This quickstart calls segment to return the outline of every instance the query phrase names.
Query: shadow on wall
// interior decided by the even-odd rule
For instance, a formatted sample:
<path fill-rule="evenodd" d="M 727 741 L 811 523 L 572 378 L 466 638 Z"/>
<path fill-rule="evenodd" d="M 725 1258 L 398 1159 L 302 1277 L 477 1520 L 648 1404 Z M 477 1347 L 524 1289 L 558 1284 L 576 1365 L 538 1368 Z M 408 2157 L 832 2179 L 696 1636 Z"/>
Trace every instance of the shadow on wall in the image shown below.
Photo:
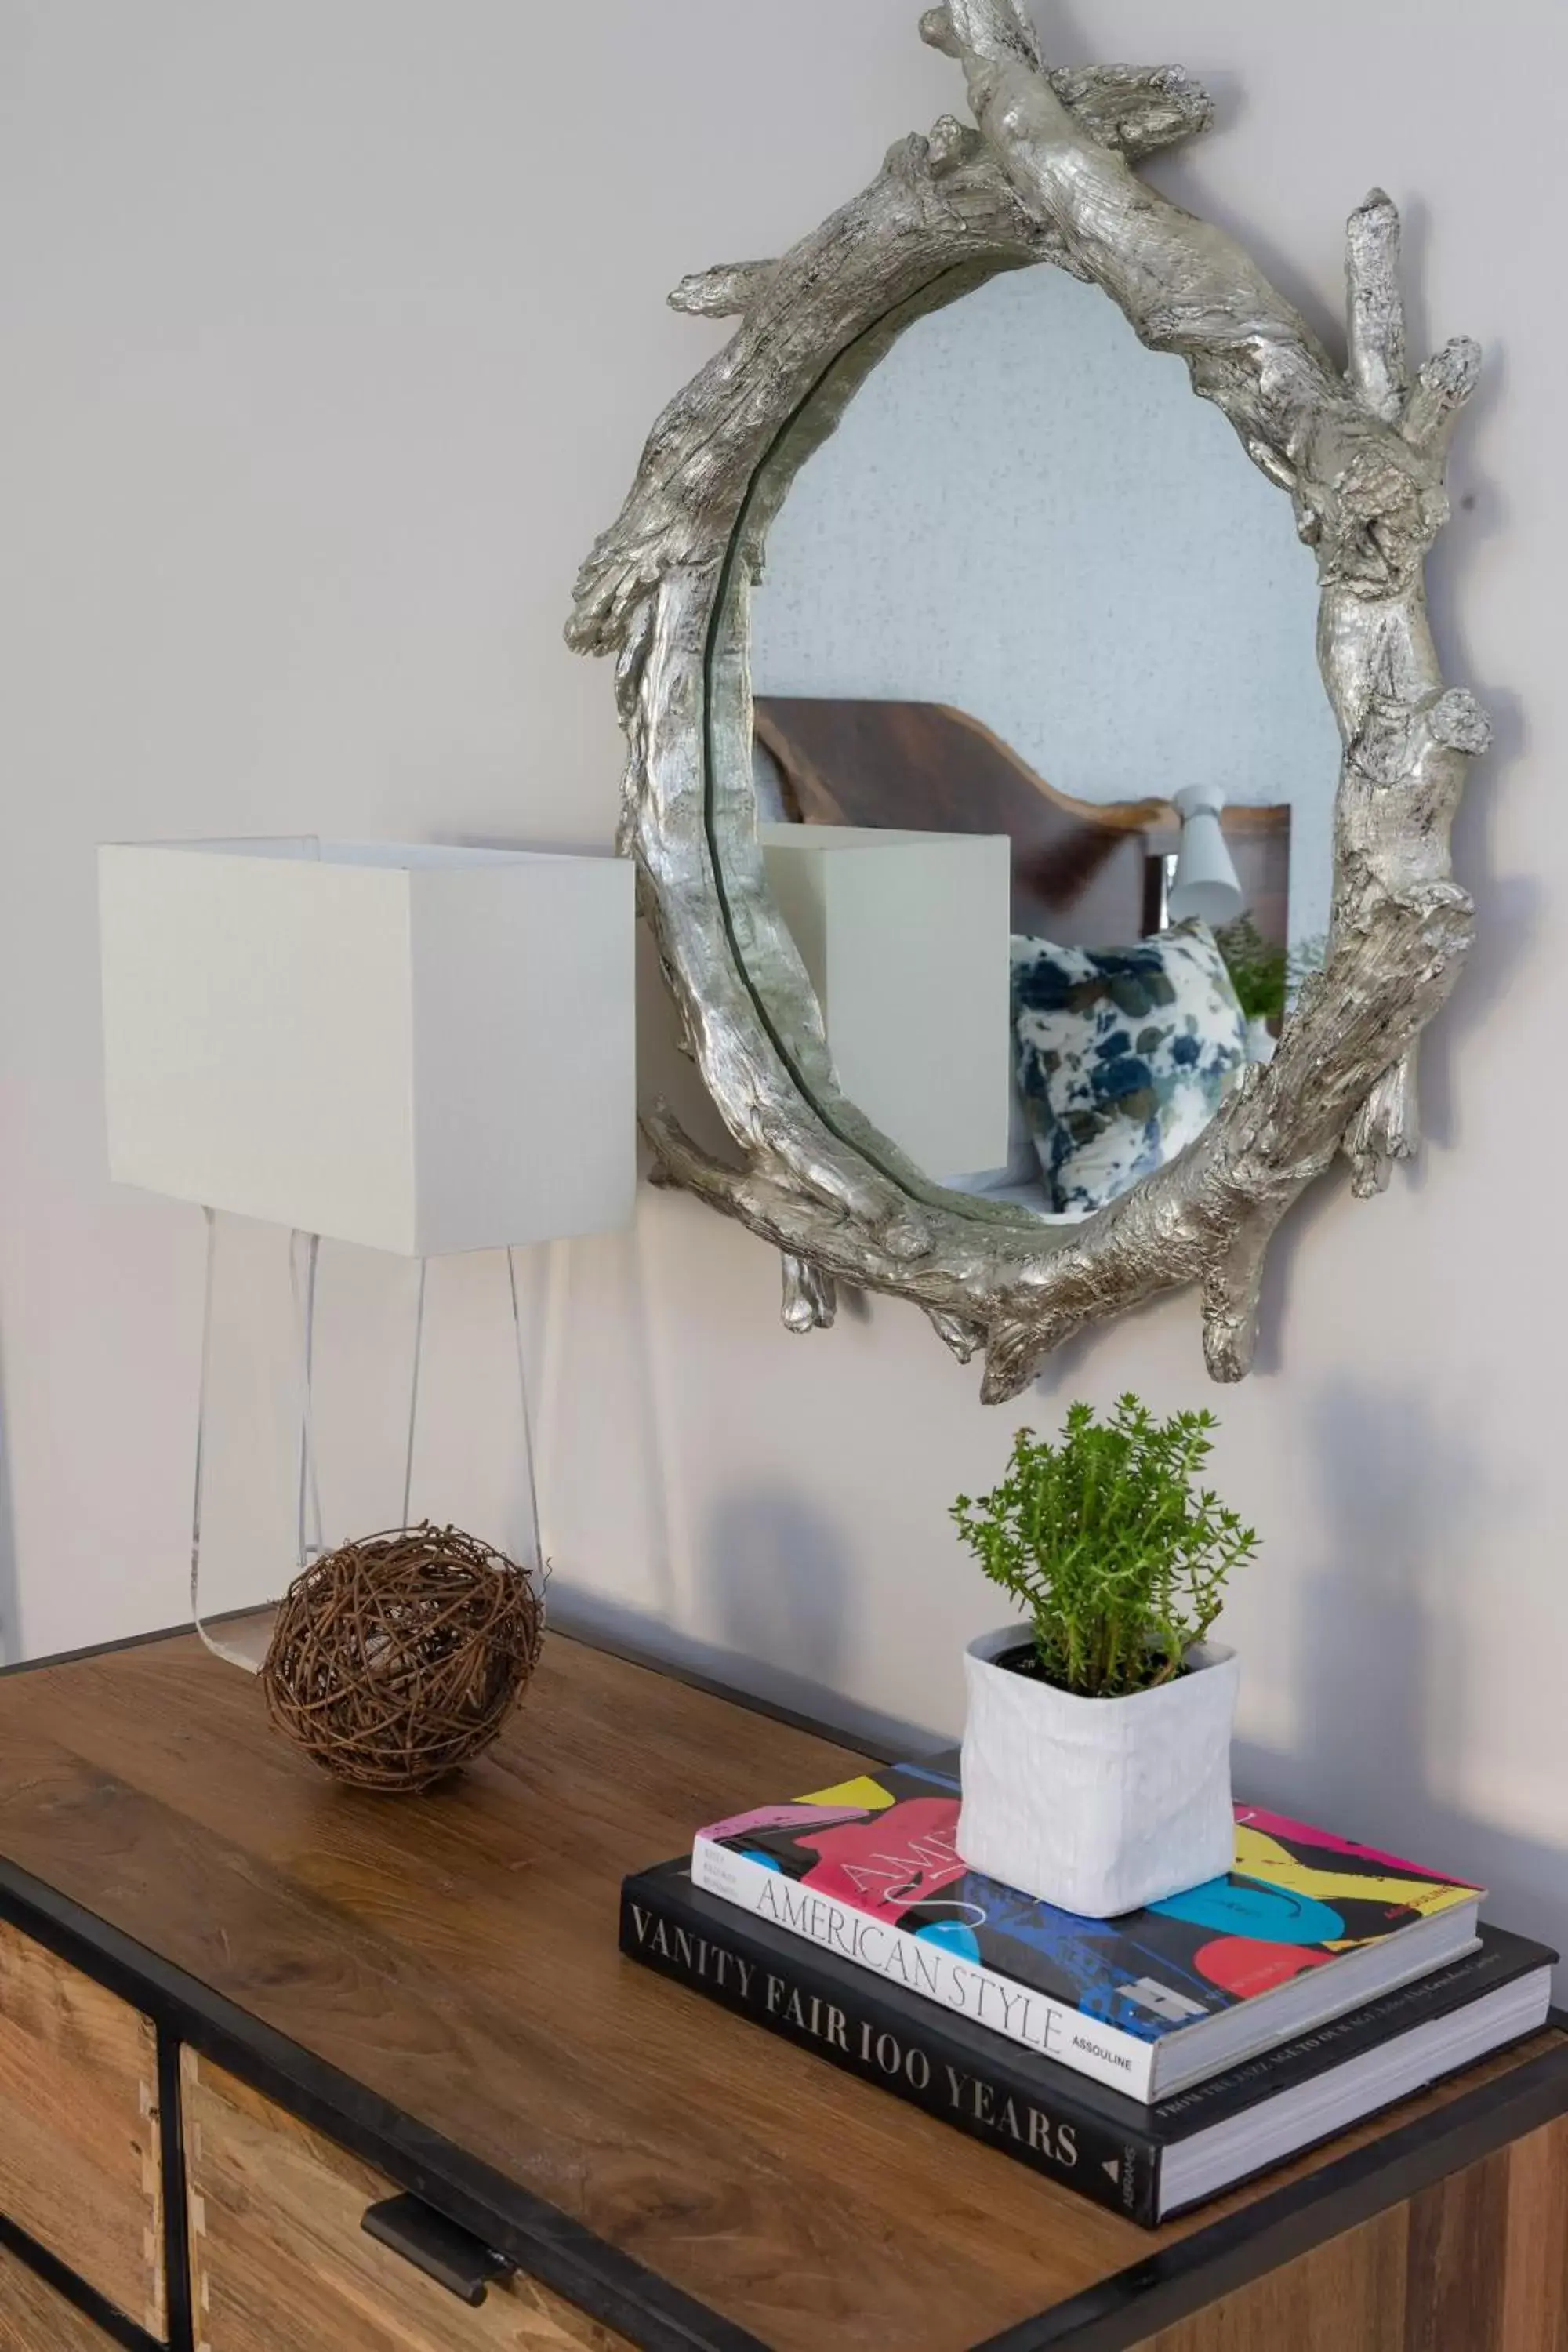
<path fill-rule="evenodd" d="M 833 1525 L 792 1491 L 762 1488 L 731 1496 L 712 1512 L 697 1551 L 702 1596 L 694 1612 L 711 1632 L 704 1638 L 688 1634 L 655 1613 L 566 1591 L 552 1596 L 552 1621 L 559 1628 L 713 1679 L 724 1688 L 742 1692 L 848 1746 L 884 1759 L 936 1752 L 950 1744 L 935 1732 L 857 1702 L 843 1692 L 850 1669 L 846 1635 L 854 1571 Z"/>
<path fill-rule="evenodd" d="M 723 1647 L 760 1660 L 785 1658 L 802 1683 L 833 1690 L 841 1686 L 847 1668 L 845 1634 L 852 1569 L 832 1524 L 795 1493 L 780 1489 L 729 1497 L 716 1507 L 702 1549 L 700 1573 L 707 1591 L 702 1620 L 715 1628 Z"/>
<path fill-rule="evenodd" d="M 1568 1916 L 1568 1848 L 1508 1835 L 1490 1823 L 1454 1810 L 1436 1792 L 1441 1748 L 1463 1695 L 1464 1660 L 1439 1642 L 1440 1604 L 1431 1590 L 1434 1564 L 1470 1549 L 1479 1560 L 1499 1511 L 1484 1461 L 1416 1399 L 1380 1395 L 1346 1382 L 1321 1398 L 1312 1431 L 1328 1509 L 1331 1557 L 1304 1581 L 1294 1654 L 1297 1733 L 1289 1753 L 1250 1741 L 1237 1742 L 1234 1771 L 1238 1794 L 1489 1885 L 1489 1918 L 1563 1946 Z"/>

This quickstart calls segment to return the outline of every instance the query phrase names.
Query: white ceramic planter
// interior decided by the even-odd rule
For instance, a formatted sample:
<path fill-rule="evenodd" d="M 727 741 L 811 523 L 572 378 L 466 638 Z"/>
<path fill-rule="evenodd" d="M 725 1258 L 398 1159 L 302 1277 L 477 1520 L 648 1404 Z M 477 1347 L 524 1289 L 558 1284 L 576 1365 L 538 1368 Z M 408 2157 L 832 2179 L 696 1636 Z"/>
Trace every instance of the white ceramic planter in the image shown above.
<path fill-rule="evenodd" d="M 1084 1917 L 1111 1918 L 1224 1874 L 1235 1859 L 1229 1751 L 1240 1669 L 1234 1653 L 1213 1643 L 1194 1649 L 1188 1674 L 1156 1689 L 1121 1698 L 1093 1699 L 1072 1695 L 994 1663 L 1028 1638 L 1016 1624 L 971 1643 L 964 1658 L 968 1694 L 958 1850 L 968 1866 Z"/>

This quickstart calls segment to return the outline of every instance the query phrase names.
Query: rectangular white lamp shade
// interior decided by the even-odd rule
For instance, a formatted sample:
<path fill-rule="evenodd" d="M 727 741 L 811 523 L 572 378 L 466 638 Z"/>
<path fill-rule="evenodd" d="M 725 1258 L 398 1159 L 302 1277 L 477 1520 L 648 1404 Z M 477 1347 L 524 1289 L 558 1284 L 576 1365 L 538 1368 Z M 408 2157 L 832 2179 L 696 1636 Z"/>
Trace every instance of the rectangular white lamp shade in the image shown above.
<path fill-rule="evenodd" d="M 603 857 L 292 839 L 105 846 L 99 852 L 108 1146 L 113 1179 L 247 1216 L 408 1255 L 432 1255 L 586 1234 L 629 1222 L 636 1183 L 633 870 L 625 861 Z"/>
<path fill-rule="evenodd" d="M 1012 1076 L 1010 944 L 1011 844 L 1007 837 L 794 824 L 763 824 L 761 837 L 767 879 L 816 991 L 842 1092 L 931 1176 L 948 1178 L 1001 1168 L 1008 1160 Z"/>

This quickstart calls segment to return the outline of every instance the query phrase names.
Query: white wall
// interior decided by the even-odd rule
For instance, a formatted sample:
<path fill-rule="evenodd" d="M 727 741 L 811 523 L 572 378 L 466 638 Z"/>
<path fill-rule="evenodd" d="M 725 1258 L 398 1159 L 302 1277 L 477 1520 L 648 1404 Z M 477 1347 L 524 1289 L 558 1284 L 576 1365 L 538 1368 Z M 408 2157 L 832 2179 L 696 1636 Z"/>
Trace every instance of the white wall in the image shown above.
<path fill-rule="evenodd" d="M 5 847 L 0 860 L 0 1316 L 9 1473 L 8 1641 L 36 1654 L 180 1618 L 200 1260 L 194 1213 L 110 1192 L 102 1179 L 90 848 L 102 836 L 298 830 L 603 842 L 613 824 L 619 761 L 607 674 L 569 657 L 558 635 L 574 561 L 618 501 L 650 418 L 720 332 L 660 308 L 686 268 L 773 251 L 870 175 L 889 141 L 955 102 L 952 69 L 913 38 L 918 0 L 616 0 L 557 10 L 498 0 L 6 1 L 1 14 L 0 716 Z M 1556 568 L 1568 521 L 1558 422 L 1568 351 L 1543 213 L 1568 91 L 1564 16 L 1531 0 L 1321 0 L 1310 15 L 1221 0 L 1100 0 L 1054 34 L 1060 55 L 1184 58 L 1220 84 L 1225 127 L 1162 176 L 1226 221 L 1249 221 L 1264 257 L 1331 327 L 1345 213 L 1380 179 L 1410 208 L 1419 335 L 1477 331 L 1494 363 L 1455 471 L 1458 512 L 1436 572 L 1436 613 L 1452 666 L 1497 711 L 1500 749 L 1478 775 L 1458 846 L 1483 925 L 1475 961 L 1426 1059 L 1431 1147 L 1417 1176 L 1373 1207 L 1325 1189 L 1275 1259 L 1260 1372 L 1222 1404 L 1224 1486 L 1268 1537 L 1229 1618 L 1247 1656 L 1244 1769 L 1256 1792 L 1491 1878 L 1507 1916 L 1568 1939 L 1568 1589 L 1563 1538 L 1561 992 L 1552 933 L 1568 903 L 1567 740 Z M 780 1331 L 769 1253 L 684 1201 L 647 1197 L 636 1235 L 575 1248 L 536 1274 L 552 1299 L 546 1503 L 563 1592 L 748 1659 L 753 1678 L 936 1727 L 957 1721 L 959 1643 L 995 1612 L 945 1533 L 945 1503 L 997 1467 L 1017 1414 L 989 1413 L 914 1314 L 881 1305 L 807 1342 Z M 1182 1299 L 1069 1351 L 1030 1407 L 1038 1419 L 1135 1382 L 1160 1407 L 1204 1394 L 1194 1310 Z"/>

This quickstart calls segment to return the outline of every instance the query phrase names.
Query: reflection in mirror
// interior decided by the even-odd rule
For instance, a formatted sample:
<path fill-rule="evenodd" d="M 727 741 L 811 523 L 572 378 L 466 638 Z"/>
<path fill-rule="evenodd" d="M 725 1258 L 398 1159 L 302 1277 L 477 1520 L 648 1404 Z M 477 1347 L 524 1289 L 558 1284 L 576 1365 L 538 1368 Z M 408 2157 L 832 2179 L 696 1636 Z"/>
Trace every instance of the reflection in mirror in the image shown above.
<path fill-rule="evenodd" d="M 1313 660 L 1318 583 L 1280 496 L 1249 464 L 1221 415 L 1194 395 L 1181 362 L 1147 353 L 1101 292 L 1043 267 L 1006 275 L 911 325 L 850 402 L 837 431 L 806 459 L 773 524 L 752 612 L 758 781 L 766 876 L 816 987 L 843 1094 L 936 1181 L 1039 1213 L 1073 1220 L 1091 1213 L 1194 1139 L 1251 1058 L 1271 1053 L 1295 978 L 1320 955 L 1329 919 L 1338 734 Z"/>

